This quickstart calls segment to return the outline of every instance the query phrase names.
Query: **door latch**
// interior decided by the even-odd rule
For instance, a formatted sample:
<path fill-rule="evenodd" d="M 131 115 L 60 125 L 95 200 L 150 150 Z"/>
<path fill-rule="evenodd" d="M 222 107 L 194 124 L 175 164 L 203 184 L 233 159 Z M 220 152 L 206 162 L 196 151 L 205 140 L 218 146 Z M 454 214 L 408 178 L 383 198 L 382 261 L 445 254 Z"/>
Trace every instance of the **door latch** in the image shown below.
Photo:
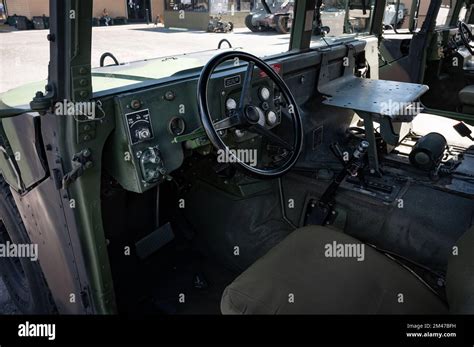
<path fill-rule="evenodd" d="M 69 172 L 63 176 L 62 183 L 62 189 L 66 189 L 74 182 L 83 175 L 85 171 L 93 167 L 93 163 L 91 159 L 91 152 L 88 148 L 81 151 L 81 152 L 74 155 L 72 161 L 73 165 L 73 169 Z"/>

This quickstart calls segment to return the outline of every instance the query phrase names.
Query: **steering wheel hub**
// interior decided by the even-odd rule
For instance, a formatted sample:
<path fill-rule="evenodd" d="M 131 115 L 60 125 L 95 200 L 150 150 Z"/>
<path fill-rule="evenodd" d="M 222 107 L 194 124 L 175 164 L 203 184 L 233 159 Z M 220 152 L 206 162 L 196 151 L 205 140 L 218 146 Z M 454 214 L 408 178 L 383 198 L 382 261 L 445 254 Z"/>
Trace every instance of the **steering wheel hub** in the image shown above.
<path fill-rule="evenodd" d="M 260 119 L 260 113 L 256 106 L 250 105 L 245 106 L 244 115 L 245 117 L 247 122 L 251 124 L 258 124 Z"/>

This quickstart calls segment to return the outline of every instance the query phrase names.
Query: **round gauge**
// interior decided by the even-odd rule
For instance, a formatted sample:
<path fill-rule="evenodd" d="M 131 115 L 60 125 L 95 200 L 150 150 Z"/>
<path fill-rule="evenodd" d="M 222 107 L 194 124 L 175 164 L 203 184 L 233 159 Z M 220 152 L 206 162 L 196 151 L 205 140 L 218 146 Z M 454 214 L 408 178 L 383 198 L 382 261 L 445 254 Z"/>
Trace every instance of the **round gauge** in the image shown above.
<path fill-rule="evenodd" d="M 170 133 L 173 135 L 178 136 L 184 133 L 186 126 L 186 125 L 183 119 L 179 117 L 175 117 L 170 120 L 168 128 Z"/>
<path fill-rule="evenodd" d="M 268 88 L 264 87 L 260 89 L 260 95 L 261 99 L 266 101 L 267 100 L 270 98 L 270 90 Z"/>
<path fill-rule="evenodd" d="M 226 107 L 228 111 L 233 110 L 237 108 L 237 104 L 235 100 L 232 98 L 230 98 L 226 100 Z"/>
<path fill-rule="evenodd" d="M 275 112 L 271 111 L 269 111 L 267 115 L 267 124 L 271 126 L 275 125 L 277 121 L 277 116 Z"/>

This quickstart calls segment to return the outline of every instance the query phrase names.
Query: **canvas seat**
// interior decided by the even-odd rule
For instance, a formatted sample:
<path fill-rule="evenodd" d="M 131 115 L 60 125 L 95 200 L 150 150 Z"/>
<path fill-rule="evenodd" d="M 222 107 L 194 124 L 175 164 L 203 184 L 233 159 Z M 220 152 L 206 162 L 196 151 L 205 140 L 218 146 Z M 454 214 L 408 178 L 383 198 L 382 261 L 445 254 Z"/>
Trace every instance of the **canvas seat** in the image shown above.
<path fill-rule="evenodd" d="M 330 228 L 315 226 L 308 226 L 295 231 L 251 266 L 230 284 L 224 291 L 221 302 L 221 310 L 223 314 L 442 314 L 448 312 L 448 306 L 417 276 L 399 263 L 348 235 Z M 474 287 L 472 276 L 473 263 L 468 248 L 474 246 L 474 233 L 472 230 L 459 245 L 459 255 L 450 261 L 447 293 L 452 312 L 474 312 Z M 337 252 L 336 247 L 347 252 Z"/>

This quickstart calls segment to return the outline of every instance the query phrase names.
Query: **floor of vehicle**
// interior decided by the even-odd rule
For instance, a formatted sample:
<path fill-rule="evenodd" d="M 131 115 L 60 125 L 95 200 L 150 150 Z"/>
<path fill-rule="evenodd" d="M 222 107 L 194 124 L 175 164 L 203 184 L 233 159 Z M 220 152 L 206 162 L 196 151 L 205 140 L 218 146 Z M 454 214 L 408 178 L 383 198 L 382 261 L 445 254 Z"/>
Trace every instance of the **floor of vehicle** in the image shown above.
<path fill-rule="evenodd" d="M 225 287 L 238 275 L 221 265 L 217 260 L 204 254 L 192 243 L 174 240 L 152 256 L 144 261 L 138 261 L 137 266 L 129 267 L 126 278 L 121 274 L 115 282 L 119 308 L 122 313 L 139 316 L 150 314 L 220 314 L 220 299 Z"/>
<path fill-rule="evenodd" d="M 472 224 L 474 213 L 474 202 L 472 198 L 474 183 L 472 179 L 462 180 L 462 186 L 445 185 L 440 181 L 433 182 L 427 174 L 411 167 L 404 156 L 392 154 L 404 158 L 404 163 L 389 163 L 390 155 L 384 160 L 385 167 L 384 184 L 393 186 L 393 193 L 386 199 L 387 195 L 364 190 L 350 182 L 344 182 L 336 195 L 337 216 L 334 225 L 358 239 L 394 254 L 415 270 L 441 294 L 444 290 L 444 277 L 448 259 L 457 240 Z M 238 197 L 229 194 L 229 187 L 219 186 L 217 178 L 198 180 L 185 198 L 194 208 L 186 211 L 187 218 L 196 227 L 199 237 L 206 239 L 212 250 L 223 263 L 241 271 L 250 265 L 297 227 L 305 226 L 305 214 L 311 201 L 320 198 L 336 171 L 328 168 L 323 162 L 312 170 L 295 170 L 281 178 L 282 191 L 280 196 L 278 181 L 273 181 L 268 190 Z M 414 131 L 421 135 L 434 131 L 441 131 L 447 138 L 450 145 L 469 147 L 471 141 L 462 138 L 449 127 L 454 121 L 431 115 L 421 115 L 415 123 Z M 215 213 L 212 219 L 201 218 L 210 211 Z M 231 252 L 235 246 L 239 247 L 240 255 L 236 256 Z M 470 150 L 465 152 L 467 160 L 471 160 Z M 226 179 L 227 186 L 232 185 L 232 180 Z"/>
<path fill-rule="evenodd" d="M 334 159 L 327 156 L 330 165 L 324 161 L 313 162 L 311 171 L 306 164 L 277 180 L 257 180 L 233 170 L 217 173 L 209 157 L 193 156 L 183 167 L 170 186 L 177 187 L 171 192 L 163 191 L 162 201 L 167 201 L 167 206 L 178 206 L 177 199 L 184 199 L 186 208 L 159 209 L 163 221 L 171 221 L 176 239 L 145 260 L 123 257 L 123 244 L 119 243 L 112 261 L 118 297 L 128 302 L 119 302 L 119 306 L 128 313 L 218 314 L 223 289 L 242 272 L 297 228 L 305 225 L 305 215 L 311 200 L 318 199 L 323 193 L 338 169 Z M 344 181 L 336 196 L 336 218 L 333 225 L 356 238 L 397 256 L 399 260 L 412 268 L 440 294 L 444 296 L 444 277 L 448 258 L 456 241 L 473 224 L 474 202 L 472 198 L 474 183 L 472 179 L 463 180 L 461 188 L 446 187 L 430 179 L 427 174 L 411 167 L 403 155 L 391 153 L 384 160 L 384 184 L 393 186 L 393 193 L 388 195 L 362 189 L 352 182 Z M 153 209 L 156 192 L 150 192 L 136 200 L 133 194 L 117 191 L 103 201 L 109 212 L 104 213 L 104 219 L 114 222 L 108 227 L 120 229 L 136 241 L 145 230 L 148 234 L 154 225 L 139 222 L 153 220 Z M 451 131 L 447 123 L 452 121 L 429 115 L 422 115 L 415 123 L 414 131 L 422 135 L 432 131 L 440 131 L 448 138 L 448 142 L 462 148 L 470 147 L 470 142 Z M 138 217 L 129 223 L 123 210 Z M 111 206 L 122 200 L 128 203 L 124 206 Z M 128 194 L 128 198 L 118 199 L 120 194 Z M 468 160 L 474 161 L 474 155 L 468 154 Z M 115 229 L 107 234 L 119 234 Z"/>
<path fill-rule="evenodd" d="M 125 190 L 115 187 L 103 196 L 103 203 L 106 207 L 103 211 L 103 217 L 107 222 L 107 240 L 117 302 L 119 312 L 138 317 L 149 314 L 220 314 L 220 298 L 225 287 L 237 276 L 236 272 L 228 269 L 211 254 L 201 243 L 199 238 L 195 238 L 193 229 L 178 210 L 170 208 L 168 212 L 166 208 L 161 209 L 163 223 L 170 222 L 174 235 L 174 239 L 146 258 L 142 259 L 136 254 L 135 243 L 144 236 L 154 229 L 154 211 L 153 207 L 156 192 L 152 191 L 142 196 L 124 191 Z M 175 198 L 165 184 L 162 200 L 169 202 Z M 134 219 L 128 218 L 127 215 L 135 215 Z M 170 203 L 163 206 L 176 206 Z"/>
<path fill-rule="evenodd" d="M 168 314 L 220 314 L 220 302 L 222 293 L 225 287 L 234 280 L 236 274 L 222 266 L 216 260 L 204 255 L 197 250 L 179 245 L 175 245 L 174 250 L 170 252 L 165 264 L 161 262 L 162 265 L 153 272 L 153 276 L 157 279 L 151 290 L 153 306 L 160 312 Z"/>

